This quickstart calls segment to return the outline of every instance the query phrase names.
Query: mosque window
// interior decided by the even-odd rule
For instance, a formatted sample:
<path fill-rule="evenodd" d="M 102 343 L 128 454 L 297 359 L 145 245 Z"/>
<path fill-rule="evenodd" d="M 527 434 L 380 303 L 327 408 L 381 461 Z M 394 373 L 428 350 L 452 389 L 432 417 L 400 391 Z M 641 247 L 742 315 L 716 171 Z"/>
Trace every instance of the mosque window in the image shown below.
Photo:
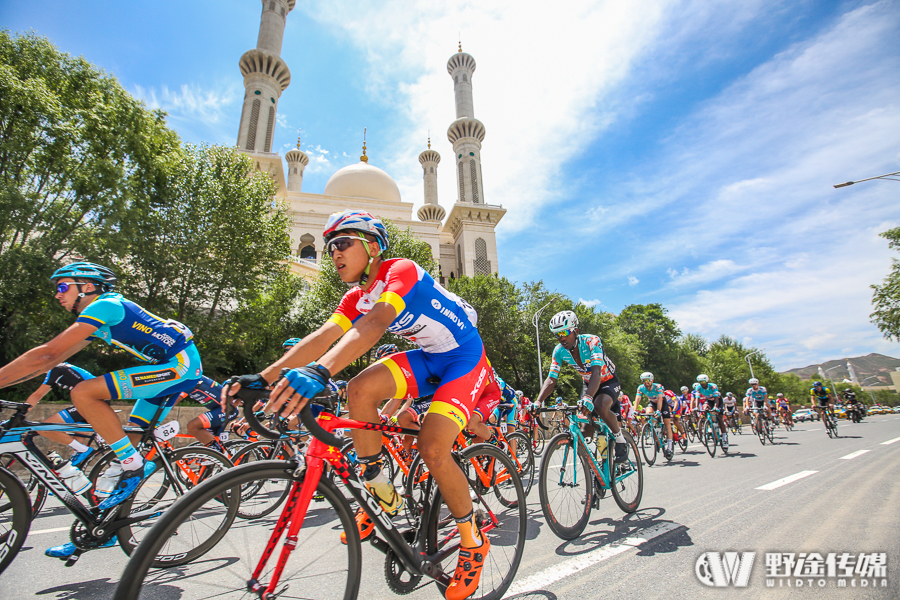
<path fill-rule="evenodd" d="M 247 150 L 255 150 L 255 141 L 256 139 L 259 114 L 261 103 L 259 99 L 254 99 L 252 106 L 247 140 Z"/>
<path fill-rule="evenodd" d="M 477 238 L 475 241 L 475 258 L 474 265 L 476 274 L 491 275 L 491 264 L 487 257 L 486 241 L 482 238 Z"/>
<path fill-rule="evenodd" d="M 269 107 L 267 126 L 265 141 L 264 152 L 270 152 L 275 120 L 275 107 Z"/>
<path fill-rule="evenodd" d="M 300 258 L 312 260 L 316 260 L 316 253 L 314 245 L 309 245 L 302 248 L 300 252 Z"/>
<path fill-rule="evenodd" d="M 270 11 L 274 11 L 275 9 L 275 3 L 274 1 L 270 1 L 269 4 L 269 9 Z"/>
<path fill-rule="evenodd" d="M 429 167 L 429 172 L 433 174 L 434 172 L 434 167 Z"/>
<path fill-rule="evenodd" d="M 463 82 L 468 82 L 467 77 L 467 75 L 465 74 L 463 74 Z"/>
<path fill-rule="evenodd" d="M 472 184 L 473 192 L 473 203 L 480 203 L 478 192 L 477 177 L 477 172 L 476 163 L 474 159 L 470 159 L 470 167 Z"/>
<path fill-rule="evenodd" d="M 298 172 L 298 168 L 296 167 L 294 167 L 293 172 L 293 174 L 297 174 Z"/>
<path fill-rule="evenodd" d="M 464 166 L 461 161 L 458 166 L 459 190 L 459 201 L 464 203 L 465 199 L 464 171 Z"/>
<path fill-rule="evenodd" d="M 459 78 L 458 76 L 454 76 L 454 83 L 457 84 L 459 83 Z"/>
<path fill-rule="evenodd" d="M 463 264 L 461 256 L 461 247 L 459 244 L 457 247 L 457 253 L 459 274 L 461 277 L 464 273 Z"/>

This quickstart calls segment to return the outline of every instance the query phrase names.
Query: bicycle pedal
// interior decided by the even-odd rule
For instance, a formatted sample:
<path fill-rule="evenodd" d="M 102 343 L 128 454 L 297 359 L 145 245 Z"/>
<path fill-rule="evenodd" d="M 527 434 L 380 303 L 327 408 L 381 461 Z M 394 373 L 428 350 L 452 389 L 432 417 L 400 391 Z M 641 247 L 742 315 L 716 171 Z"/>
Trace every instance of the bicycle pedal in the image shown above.
<path fill-rule="evenodd" d="M 80 549 L 76 549 L 74 553 L 68 557 L 64 559 L 65 561 L 65 567 L 70 567 L 74 565 L 79 559 L 83 551 Z"/>

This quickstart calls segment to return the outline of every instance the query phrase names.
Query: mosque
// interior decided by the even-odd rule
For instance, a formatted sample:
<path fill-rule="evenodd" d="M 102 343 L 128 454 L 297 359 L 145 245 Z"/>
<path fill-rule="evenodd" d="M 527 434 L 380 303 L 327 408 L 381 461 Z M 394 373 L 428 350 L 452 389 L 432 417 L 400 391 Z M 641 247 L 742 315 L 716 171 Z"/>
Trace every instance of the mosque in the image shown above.
<path fill-rule="evenodd" d="M 244 53 L 239 62 L 245 89 L 237 147 L 255 160 L 257 169 L 270 173 L 277 185 L 277 195 L 288 204 L 291 226 L 292 272 L 304 276 L 313 276 L 325 251 L 321 234 L 329 214 L 348 209 L 361 209 L 391 220 L 401 229 L 409 228 L 418 239 L 429 244 L 436 263 L 440 268 L 439 278 L 441 283 L 453 277 L 498 273 L 495 227 L 507 210 L 498 205 L 486 204 L 484 195 L 480 151 L 485 135 L 485 126 L 474 117 L 472 79 L 476 66 L 474 58 L 460 49 L 448 59 L 447 68 L 454 85 L 456 117 L 446 132 L 455 154 L 455 174 L 458 180 L 458 197 L 448 214 L 438 202 L 437 172 L 441 157 L 430 145 L 418 156 L 423 172 L 424 204 L 412 218 L 413 203 L 403 201 L 396 183 L 385 171 L 368 163 L 365 145 L 359 163 L 341 168 L 330 177 L 321 195 L 302 191 L 303 172 L 310 159 L 299 147 L 286 153 L 287 170 L 279 154 L 271 151 L 279 98 L 291 82 L 290 70 L 280 56 L 286 19 L 297 0 L 262 0 L 262 12 L 257 47 Z"/>

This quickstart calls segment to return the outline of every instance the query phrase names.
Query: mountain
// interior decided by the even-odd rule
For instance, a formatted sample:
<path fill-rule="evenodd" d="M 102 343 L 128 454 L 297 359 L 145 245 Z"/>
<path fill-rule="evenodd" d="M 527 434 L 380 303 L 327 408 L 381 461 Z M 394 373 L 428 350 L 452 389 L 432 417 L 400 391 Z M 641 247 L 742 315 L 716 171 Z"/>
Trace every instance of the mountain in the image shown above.
<path fill-rule="evenodd" d="M 861 382 L 870 377 L 877 377 L 877 380 L 870 380 L 866 386 L 887 385 L 893 385 L 888 372 L 900 369 L 900 359 L 895 358 L 880 354 L 873 353 L 868 355 L 854 358 L 827 361 L 820 364 L 822 369 L 826 370 L 833 367 L 838 367 L 827 374 L 836 382 L 846 379 L 850 379 L 846 365 L 848 360 L 851 363 L 859 381 Z M 791 369 L 783 372 L 797 375 L 803 379 L 815 379 L 820 377 L 818 373 L 818 363 L 807 367 Z"/>

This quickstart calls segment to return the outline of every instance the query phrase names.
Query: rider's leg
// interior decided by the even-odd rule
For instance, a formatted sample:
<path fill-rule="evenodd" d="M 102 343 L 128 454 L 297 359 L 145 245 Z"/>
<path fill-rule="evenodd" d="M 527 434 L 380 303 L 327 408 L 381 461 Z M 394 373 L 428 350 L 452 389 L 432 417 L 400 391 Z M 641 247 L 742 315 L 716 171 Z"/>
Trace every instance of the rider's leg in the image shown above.
<path fill-rule="evenodd" d="M 52 431 L 38 431 L 39 434 L 46 438 L 59 444 L 69 446 L 72 442 L 76 441 L 74 437 L 64 432 Z M 47 424 L 65 424 L 66 422 L 59 413 L 57 413 L 41 422 Z"/>
<path fill-rule="evenodd" d="M 487 442 L 492 437 L 492 433 L 489 427 L 484 423 L 482 415 L 476 409 L 473 413 L 466 428 L 476 436 L 477 442 L 482 443 Z"/>
<path fill-rule="evenodd" d="M 187 425 L 188 432 L 204 446 L 208 445 L 214 441 L 216 437 L 207 429 L 210 425 L 209 421 L 202 418 L 206 415 L 201 415 L 191 420 Z"/>

